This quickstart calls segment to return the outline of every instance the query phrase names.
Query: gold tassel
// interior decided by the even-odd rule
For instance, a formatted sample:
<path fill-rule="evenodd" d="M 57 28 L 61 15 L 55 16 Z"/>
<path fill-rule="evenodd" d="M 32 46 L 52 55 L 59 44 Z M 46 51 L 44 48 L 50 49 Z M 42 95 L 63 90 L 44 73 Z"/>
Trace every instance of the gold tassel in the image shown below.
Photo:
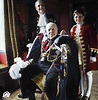
<path fill-rule="evenodd" d="M 39 74 L 30 80 L 33 80 L 42 91 L 44 90 L 46 77 L 43 73 L 41 73 Z"/>
<path fill-rule="evenodd" d="M 46 93 L 44 91 L 42 94 L 42 99 L 40 100 L 49 100 Z"/>
<path fill-rule="evenodd" d="M 58 95 L 60 90 L 60 76 L 58 76 L 58 80 L 57 87 L 57 94 L 55 95 Z"/>

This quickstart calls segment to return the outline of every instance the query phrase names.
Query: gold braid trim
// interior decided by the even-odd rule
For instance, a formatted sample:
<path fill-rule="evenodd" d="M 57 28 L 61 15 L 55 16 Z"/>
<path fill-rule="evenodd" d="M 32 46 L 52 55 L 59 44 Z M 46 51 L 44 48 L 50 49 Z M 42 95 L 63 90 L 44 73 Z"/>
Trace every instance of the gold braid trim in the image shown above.
<path fill-rule="evenodd" d="M 83 37 L 79 35 L 79 36 L 75 38 L 75 40 L 79 47 L 79 52 L 78 52 L 80 56 L 81 54 L 81 64 L 83 64 L 79 66 L 83 67 L 81 69 L 83 72 L 84 74 L 85 72 L 86 67 L 85 69 L 86 63 L 85 64 L 86 60 L 85 57 L 86 52 L 84 52 L 85 48 L 84 49 L 84 44 Z"/>
<path fill-rule="evenodd" d="M 98 54 L 98 49 L 94 48 L 90 48 L 91 52 L 93 52 L 97 54 Z"/>

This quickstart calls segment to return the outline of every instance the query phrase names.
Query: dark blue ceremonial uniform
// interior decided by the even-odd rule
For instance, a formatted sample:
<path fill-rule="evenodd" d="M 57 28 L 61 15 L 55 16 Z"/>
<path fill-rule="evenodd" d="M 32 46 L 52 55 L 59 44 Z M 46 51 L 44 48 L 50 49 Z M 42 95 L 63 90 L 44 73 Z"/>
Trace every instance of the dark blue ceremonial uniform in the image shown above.
<path fill-rule="evenodd" d="M 43 61 L 40 60 L 40 56 L 39 59 L 35 60 L 35 61 L 39 60 L 38 61 L 37 63 L 33 62 L 33 63 L 29 65 L 25 68 L 21 70 L 22 77 L 20 79 L 21 90 L 23 97 L 24 98 L 29 97 L 33 98 L 29 100 L 36 100 L 34 94 L 37 87 L 38 89 L 38 87 L 31 79 L 33 78 L 40 73 L 42 73 L 47 76 L 46 77 L 44 92 L 46 93 L 49 100 L 77 100 L 78 94 L 78 89 L 80 78 L 80 73 L 78 59 L 78 51 L 77 46 L 73 40 L 70 37 L 66 36 L 57 36 L 51 40 L 46 40 L 42 46 L 43 46 L 44 51 L 47 51 L 54 41 L 56 39 L 58 40 L 55 43 L 59 48 L 61 44 L 68 44 L 70 48 L 71 52 L 72 53 L 68 54 L 67 65 L 67 75 L 65 78 L 62 73 L 64 65 L 65 64 L 61 64 L 60 60 L 57 61 L 53 63 L 48 61 L 46 59 Z M 34 57 L 34 55 L 36 59 L 38 53 L 36 51 L 37 51 L 37 49 L 41 47 L 41 43 L 40 45 L 42 39 L 40 38 L 41 36 L 41 34 L 40 34 L 37 39 L 35 43 L 37 48 L 34 48 L 32 47 L 30 55 L 28 57 L 30 58 L 28 60 L 33 57 Z M 58 75 L 62 76 L 61 77 L 60 85 L 59 89 L 60 89 L 57 96 L 57 89 Z M 36 52 L 36 57 L 35 55 L 35 51 Z M 38 49 L 40 50 L 42 49 Z"/>
<path fill-rule="evenodd" d="M 58 72 L 56 68 L 57 67 L 52 66 L 50 69 L 50 67 L 52 63 L 47 61 L 48 60 L 42 61 L 40 61 L 40 57 L 39 57 L 41 49 L 41 41 L 43 36 L 42 34 L 38 34 L 38 36 L 35 41 L 34 45 L 33 45 L 30 53 L 27 59 L 28 60 L 32 58 L 34 58 L 34 62 L 26 67 L 27 68 L 21 69 L 20 74 L 21 72 L 22 76 L 20 79 L 20 83 L 22 95 L 23 98 L 30 97 L 32 94 L 32 98 L 34 98 L 30 100 L 35 100 L 35 96 L 34 95 L 36 88 L 38 88 L 35 83 L 31 80 L 32 78 L 40 73 L 44 73 L 42 74 L 46 75 L 46 79 L 44 92 L 46 93 L 49 99 L 50 100 L 56 100 L 57 86 Z M 53 38 L 52 42 L 52 44 L 54 40 Z M 49 40 L 48 42 L 50 42 Z M 39 53 L 38 51 L 39 49 Z M 38 64 L 37 62 L 38 60 Z"/>

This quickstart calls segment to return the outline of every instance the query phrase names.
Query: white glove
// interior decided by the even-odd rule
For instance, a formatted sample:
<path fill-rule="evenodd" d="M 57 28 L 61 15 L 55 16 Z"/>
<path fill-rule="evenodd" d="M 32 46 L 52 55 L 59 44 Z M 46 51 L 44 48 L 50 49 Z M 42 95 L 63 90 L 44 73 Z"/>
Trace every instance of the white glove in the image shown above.
<path fill-rule="evenodd" d="M 22 69 L 20 68 L 23 68 L 27 67 L 28 63 L 29 65 L 28 61 L 25 61 L 25 62 L 19 57 L 17 58 L 16 59 L 15 57 L 14 62 L 17 62 L 11 66 L 9 70 L 9 74 L 12 79 L 19 79 L 21 76 L 22 75 L 18 72 Z"/>
<path fill-rule="evenodd" d="M 95 62 L 97 61 L 96 57 L 90 57 L 90 61 Z"/>
<path fill-rule="evenodd" d="M 19 74 L 20 68 L 21 67 L 17 64 L 13 64 L 10 68 L 9 70 L 9 74 L 12 79 L 19 79 L 21 76 L 20 72 Z"/>

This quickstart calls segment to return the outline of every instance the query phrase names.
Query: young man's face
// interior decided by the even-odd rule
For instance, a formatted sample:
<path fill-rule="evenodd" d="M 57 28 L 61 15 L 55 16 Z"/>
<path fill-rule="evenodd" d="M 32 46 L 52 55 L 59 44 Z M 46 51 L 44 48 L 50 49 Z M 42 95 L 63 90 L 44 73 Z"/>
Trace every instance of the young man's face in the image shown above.
<path fill-rule="evenodd" d="M 36 10 L 38 13 L 40 15 L 45 13 L 45 4 L 42 2 L 37 2 L 36 5 Z"/>
<path fill-rule="evenodd" d="M 47 35 L 49 39 L 52 39 L 57 36 L 58 32 L 58 30 L 56 24 L 52 23 L 48 23 L 50 24 L 47 24 L 46 29 Z"/>
<path fill-rule="evenodd" d="M 79 13 L 74 15 L 74 19 L 75 23 L 80 24 L 84 21 L 84 17 L 85 18 L 82 14 Z"/>

